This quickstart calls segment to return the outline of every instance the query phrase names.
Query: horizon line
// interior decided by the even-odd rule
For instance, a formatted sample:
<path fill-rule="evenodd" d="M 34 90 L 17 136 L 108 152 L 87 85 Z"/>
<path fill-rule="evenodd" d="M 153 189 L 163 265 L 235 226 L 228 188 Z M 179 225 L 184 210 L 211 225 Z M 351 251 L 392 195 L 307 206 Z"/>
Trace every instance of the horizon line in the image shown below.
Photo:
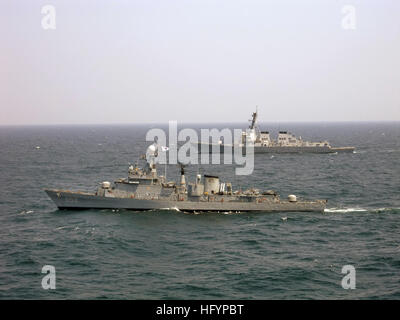
<path fill-rule="evenodd" d="M 150 125 L 168 125 L 169 121 L 177 121 L 178 124 L 192 124 L 197 125 L 210 123 L 211 124 L 241 124 L 249 122 L 247 121 L 242 121 L 220 122 L 215 121 L 203 122 L 191 122 L 172 120 L 167 121 L 163 122 L 155 121 L 157 122 L 136 122 L 128 123 L 130 122 L 89 123 L 49 123 L 15 124 L 0 124 L 0 127 L 37 127 L 50 126 L 48 127 L 57 126 L 116 126 L 137 125 L 141 126 Z M 340 123 L 395 123 L 400 122 L 400 120 L 320 120 L 302 121 L 290 120 L 282 121 L 273 120 L 269 121 L 259 121 L 259 123 L 295 123 L 302 124 L 309 123 L 323 123 L 327 124 Z"/>

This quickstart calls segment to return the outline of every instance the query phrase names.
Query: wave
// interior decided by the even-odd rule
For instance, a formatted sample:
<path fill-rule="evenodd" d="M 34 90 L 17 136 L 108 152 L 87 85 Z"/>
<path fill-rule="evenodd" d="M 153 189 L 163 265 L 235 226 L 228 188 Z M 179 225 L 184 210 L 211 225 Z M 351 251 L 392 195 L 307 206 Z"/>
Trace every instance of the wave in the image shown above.
<path fill-rule="evenodd" d="M 360 212 L 379 213 L 385 213 L 383 212 L 392 213 L 400 213 L 400 208 L 369 208 L 351 207 L 349 208 L 327 208 L 323 211 L 326 213 L 347 213 Z"/>
<path fill-rule="evenodd" d="M 369 211 L 367 209 L 359 208 L 327 208 L 323 211 L 329 213 L 340 213 L 357 212 L 365 212 Z"/>
<path fill-rule="evenodd" d="M 21 215 L 22 215 L 34 213 L 34 210 L 24 210 L 19 213 Z"/>
<path fill-rule="evenodd" d="M 387 154 L 388 153 L 400 152 L 400 149 L 390 149 L 386 150 Z"/>
<path fill-rule="evenodd" d="M 400 152 L 400 149 L 383 149 L 385 150 L 381 150 L 378 152 L 383 153 L 395 153 Z M 367 153 L 367 150 L 356 150 L 352 153 L 355 154 L 363 154 Z"/>
<path fill-rule="evenodd" d="M 62 230 L 70 227 L 67 226 L 63 226 L 55 228 L 55 230 Z"/>
<path fill-rule="evenodd" d="M 166 208 L 154 209 L 154 211 L 162 210 L 171 211 L 169 210 L 174 211 L 180 212 L 181 210 L 179 208 L 175 207 L 170 207 Z"/>

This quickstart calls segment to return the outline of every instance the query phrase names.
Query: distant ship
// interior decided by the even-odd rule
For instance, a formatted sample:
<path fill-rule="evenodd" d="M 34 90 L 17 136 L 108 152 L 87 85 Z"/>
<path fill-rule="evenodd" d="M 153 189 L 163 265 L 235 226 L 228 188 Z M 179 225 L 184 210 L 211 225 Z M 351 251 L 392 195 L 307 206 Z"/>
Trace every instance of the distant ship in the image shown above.
<path fill-rule="evenodd" d="M 303 140 L 301 137 L 298 138 L 293 134 L 287 131 L 279 131 L 277 141 L 271 138 L 269 131 L 259 131 L 257 123 L 258 111 L 256 110 L 252 115 L 251 123 L 248 130 L 242 132 L 241 141 L 233 144 L 224 144 L 222 140 L 217 143 L 198 142 L 199 152 L 210 152 L 215 151 L 223 153 L 225 148 L 239 147 L 244 149 L 248 143 L 254 144 L 254 153 L 353 153 L 356 147 L 332 147 L 328 141 L 312 142 Z"/>

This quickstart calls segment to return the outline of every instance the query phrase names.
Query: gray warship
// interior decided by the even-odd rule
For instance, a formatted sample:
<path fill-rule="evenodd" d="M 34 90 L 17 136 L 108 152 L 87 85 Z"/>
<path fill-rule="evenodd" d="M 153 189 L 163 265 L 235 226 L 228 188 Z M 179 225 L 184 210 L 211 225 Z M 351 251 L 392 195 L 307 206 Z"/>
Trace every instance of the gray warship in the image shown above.
<path fill-rule="evenodd" d="M 149 210 L 175 210 L 187 212 L 313 212 L 323 212 L 326 206 L 326 200 L 317 200 L 311 201 L 299 199 L 294 195 L 290 195 L 283 201 L 276 192 L 272 190 L 261 191 L 254 188 L 245 191 L 233 190 L 231 182 L 221 182 L 218 176 L 206 175 L 202 176 L 198 173 L 193 183 L 186 183 L 185 166 L 181 164 L 180 171 L 180 179 L 179 183 L 167 181 L 165 176 L 158 175 L 157 170 L 158 146 L 155 142 L 147 148 L 146 156 L 142 158 L 146 164 L 142 167 L 129 165 L 127 177 L 118 179 L 112 183 L 104 180 L 94 192 L 73 191 L 54 189 L 44 189 L 59 209 L 126 209 L 138 211 Z"/>
<path fill-rule="evenodd" d="M 260 131 L 257 123 L 258 113 L 257 109 L 252 115 L 251 123 L 247 131 L 242 131 L 241 141 L 230 144 L 224 144 L 222 140 L 220 140 L 216 143 L 200 142 L 198 144 L 198 152 L 218 152 L 222 153 L 227 149 L 237 147 L 241 148 L 245 154 L 246 144 L 251 144 L 254 149 L 254 154 L 265 153 L 353 153 L 356 147 L 332 147 L 328 141 L 311 142 L 303 140 L 301 137 L 297 137 L 289 131 L 279 131 L 278 138 L 275 140 L 271 138 L 269 131 Z"/>

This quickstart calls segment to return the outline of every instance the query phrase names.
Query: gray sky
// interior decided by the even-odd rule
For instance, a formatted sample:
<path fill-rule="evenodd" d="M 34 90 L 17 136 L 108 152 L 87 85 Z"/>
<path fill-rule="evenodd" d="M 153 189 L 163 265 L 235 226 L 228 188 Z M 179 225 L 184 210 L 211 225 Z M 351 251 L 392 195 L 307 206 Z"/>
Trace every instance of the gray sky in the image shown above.
<path fill-rule="evenodd" d="M 388 0 L 291 0 L 262 1 L 244 0 L 167 0 L 0 0 L 0 124 L 130 123 L 179 121 L 186 122 L 235 122 L 248 120 L 252 110 L 259 105 L 260 121 L 360 121 L 400 120 L 400 0 Z M 48 4 L 54 5 L 56 12 L 56 30 L 43 30 L 41 23 L 42 18 L 41 7 Z M 356 10 L 356 30 L 342 29 L 343 5 L 353 5 Z"/>

